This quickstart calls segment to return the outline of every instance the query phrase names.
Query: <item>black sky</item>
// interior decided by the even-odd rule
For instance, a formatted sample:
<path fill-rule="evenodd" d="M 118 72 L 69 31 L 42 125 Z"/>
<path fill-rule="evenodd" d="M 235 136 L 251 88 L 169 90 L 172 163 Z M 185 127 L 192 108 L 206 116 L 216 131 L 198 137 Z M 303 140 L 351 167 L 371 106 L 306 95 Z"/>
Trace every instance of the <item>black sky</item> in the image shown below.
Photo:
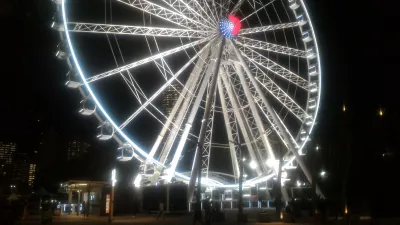
<path fill-rule="evenodd" d="M 346 125 L 354 163 L 352 167 L 352 187 L 356 190 L 368 186 L 362 196 L 372 195 L 380 183 L 394 178 L 390 171 L 399 170 L 382 161 L 380 155 L 388 149 L 392 149 L 398 156 L 399 150 L 397 142 L 400 138 L 399 131 L 400 119 L 398 73 L 399 31 L 396 22 L 398 20 L 396 7 L 385 1 L 366 1 L 322 0 L 308 0 L 309 11 L 313 20 L 319 43 L 323 68 L 323 89 L 321 110 L 316 134 L 324 146 L 338 145 L 345 142 L 343 136 L 343 114 L 341 110 L 343 103 L 347 104 Z M 7 0 L 0 3 L 2 27 L 1 36 L 2 49 L 1 64 L 1 87 L 0 91 L 2 123 L 0 140 L 32 141 L 36 130 L 32 121 L 42 120 L 44 127 L 53 128 L 62 136 L 66 138 L 82 135 L 90 139 L 95 135 L 96 121 L 78 116 L 80 95 L 64 87 L 66 66 L 55 58 L 54 54 L 58 40 L 57 34 L 49 28 L 52 15 L 52 6 L 46 1 L 17 1 Z M 381 107 L 386 110 L 383 118 L 378 118 L 377 111 Z M 344 151 L 342 144 L 337 151 Z"/>

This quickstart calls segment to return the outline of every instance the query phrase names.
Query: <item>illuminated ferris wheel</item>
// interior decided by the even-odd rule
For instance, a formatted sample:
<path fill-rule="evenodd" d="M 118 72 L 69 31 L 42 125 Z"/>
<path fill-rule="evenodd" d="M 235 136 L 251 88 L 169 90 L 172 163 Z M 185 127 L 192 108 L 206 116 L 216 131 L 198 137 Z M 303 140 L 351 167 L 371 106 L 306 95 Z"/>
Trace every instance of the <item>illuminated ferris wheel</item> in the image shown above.
<path fill-rule="evenodd" d="M 183 182 L 193 185 L 199 173 L 204 185 L 215 187 L 233 187 L 237 185 L 239 174 L 239 160 L 247 159 L 245 165 L 246 178 L 244 185 L 252 186 L 272 179 L 278 175 L 278 152 L 284 152 L 283 180 L 290 181 L 290 170 L 300 167 L 310 182 L 312 178 L 303 158 L 305 146 L 313 129 L 318 113 L 321 89 L 321 67 L 315 33 L 303 0 L 241 0 L 237 1 L 199 0 L 111 0 L 101 1 L 53 0 L 57 5 L 59 12 L 51 26 L 60 32 L 61 41 L 56 56 L 67 61 L 70 70 L 67 76 L 66 86 L 80 91 L 83 97 L 80 113 L 84 115 L 93 115 L 100 121 L 98 139 L 103 140 L 115 139 L 119 145 L 118 158 L 121 162 L 135 158 L 141 162 L 141 172 L 135 179 L 135 185 L 154 185 L 158 183 Z M 178 95 L 169 113 L 164 112 L 159 103 L 167 91 L 173 89 Z M 219 171 L 214 158 L 224 159 L 225 171 Z"/>

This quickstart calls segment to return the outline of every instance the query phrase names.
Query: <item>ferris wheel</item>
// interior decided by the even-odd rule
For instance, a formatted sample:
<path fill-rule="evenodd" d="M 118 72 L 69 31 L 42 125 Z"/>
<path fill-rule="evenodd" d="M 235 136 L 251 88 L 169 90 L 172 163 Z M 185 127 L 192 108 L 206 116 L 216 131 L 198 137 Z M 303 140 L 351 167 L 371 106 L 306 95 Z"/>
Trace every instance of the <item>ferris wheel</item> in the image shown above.
<path fill-rule="evenodd" d="M 56 56 L 67 61 L 70 70 L 67 75 L 66 87 L 80 90 L 82 97 L 80 114 L 88 116 L 93 115 L 100 121 L 98 138 L 103 141 L 113 139 L 121 146 L 117 149 L 119 161 L 127 161 L 135 158 L 141 162 L 141 172 L 134 180 L 135 185 L 154 185 L 160 182 L 195 182 L 196 174 L 200 173 L 204 185 L 215 187 L 236 187 L 239 175 L 239 160 L 246 160 L 244 170 L 246 174 L 244 185 L 256 185 L 272 179 L 278 175 L 278 155 L 283 155 L 284 180 L 290 181 L 290 170 L 300 167 L 310 182 L 312 178 L 303 156 L 318 114 L 321 90 L 321 67 L 316 37 L 306 6 L 302 0 L 241 0 L 237 1 L 199 0 L 113 0 L 98 1 L 53 0 L 57 4 L 58 12 L 51 26 L 60 32 L 61 39 Z M 168 110 L 160 103 L 164 99 L 168 100 Z M 221 166 L 215 164 L 223 164 L 224 171 L 217 171 Z M 216 162 L 215 158 L 224 162 Z"/>

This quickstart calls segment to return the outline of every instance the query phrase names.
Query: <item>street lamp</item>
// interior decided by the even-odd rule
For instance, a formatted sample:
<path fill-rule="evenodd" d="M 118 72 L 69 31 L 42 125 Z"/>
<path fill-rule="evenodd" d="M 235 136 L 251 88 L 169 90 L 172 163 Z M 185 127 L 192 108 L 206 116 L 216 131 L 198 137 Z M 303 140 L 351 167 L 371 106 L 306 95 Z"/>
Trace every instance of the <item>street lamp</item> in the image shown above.
<path fill-rule="evenodd" d="M 112 171 L 111 176 L 112 187 L 111 192 L 111 199 L 110 210 L 108 222 L 111 223 L 113 219 L 114 205 L 114 190 L 116 182 L 117 182 L 116 177 L 116 171 L 115 167 Z"/>

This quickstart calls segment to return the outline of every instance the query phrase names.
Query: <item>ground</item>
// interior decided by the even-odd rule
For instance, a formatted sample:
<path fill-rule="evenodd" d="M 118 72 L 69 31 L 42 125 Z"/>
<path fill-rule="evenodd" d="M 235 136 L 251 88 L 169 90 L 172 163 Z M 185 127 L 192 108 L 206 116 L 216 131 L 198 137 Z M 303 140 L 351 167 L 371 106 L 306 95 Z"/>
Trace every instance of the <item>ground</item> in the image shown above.
<path fill-rule="evenodd" d="M 150 224 L 181 225 L 192 225 L 193 214 L 181 213 L 183 214 L 167 214 L 164 220 L 157 220 L 155 214 L 149 215 L 141 214 L 135 217 L 131 216 L 116 216 L 112 222 L 115 224 L 130 224 L 145 225 Z M 83 225 L 87 224 L 104 225 L 108 224 L 108 217 L 91 216 L 88 218 L 82 218 L 84 216 L 70 215 L 53 216 L 53 224 L 61 225 L 64 224 L 72 224 Z M 285 223 L 282 221 L 278 222 L 262 223 L 257 223 L 257 217 L 261 209 L 254 209 L 248 210 L 243 211 L 248 215 L 248 221 L 247 225 L 263 225 L 261 224 L 276 225 L 282 224 L 288 225 L 292 224 L 313 225 L 311 224 L 320 225 L 322 223 L 314 223 L 313 218 L 305 218 L 301 221 L 297 221 L 296 223 Z M 214 222 L 211 224 L 224 225 L 237 225 L 237 210 L 225 210 L 226 222 Z M 400 218 L 392 218 L 379 221 L 379 225 L 400 225 Z M 40 218 L 37 216 L 29 216 L 19 224 L 40 224 Z M 351 223 L 353 225 L 368 225 L 372 222 L 369 220 L 361 221 L 353 216 Z M 345 224 L 343 220 L 334 220 L 332 219 L 323 224 L 330 225 L 341 225 Z M 273 214 L 273 210 L 268 213 Z"/>
<path fill-rule="evenodd" d="M 156 215 L 155 214 L 151 215 L 139 215 L 135 217 L 131 216 L 118 216 L 114 217 L 113 223 L 118 224 L 138 224 L 142 225 L 151 224 L 166 224 L 177 225 L 175 224 L 184 225 L 191 225 L 193 218 L 193 214 L 166 215 L 163 221 L 156 219 Z M 91 216 L 87 218 L 83 218 L 83 216 L 71 215 L 62 215 L 53 217 L 53 224 L 94 224 L 98 225 L 103 224 L 108 224 L 108 217 Z M 213 222 L 213 224 L 226 225 L 237 224 L 236 220 L 237 210 L 225 210 L 226 222 Z M 260 210 L 256 209 L 251 211 L 247 210 L 245 212 L 248 216 L 249 223 L 246 223 L 249 225 L 262 224 L 264 223 L 256 223 L 257 219 L 257 215 Z M 21 224 L 37 224 L 41 221 L 38 216 L 31 216 L 24 220 Z M 273 225 L 283 224 L 283 222 L 276 222 L 272 223 L 267 223 Z"/>

